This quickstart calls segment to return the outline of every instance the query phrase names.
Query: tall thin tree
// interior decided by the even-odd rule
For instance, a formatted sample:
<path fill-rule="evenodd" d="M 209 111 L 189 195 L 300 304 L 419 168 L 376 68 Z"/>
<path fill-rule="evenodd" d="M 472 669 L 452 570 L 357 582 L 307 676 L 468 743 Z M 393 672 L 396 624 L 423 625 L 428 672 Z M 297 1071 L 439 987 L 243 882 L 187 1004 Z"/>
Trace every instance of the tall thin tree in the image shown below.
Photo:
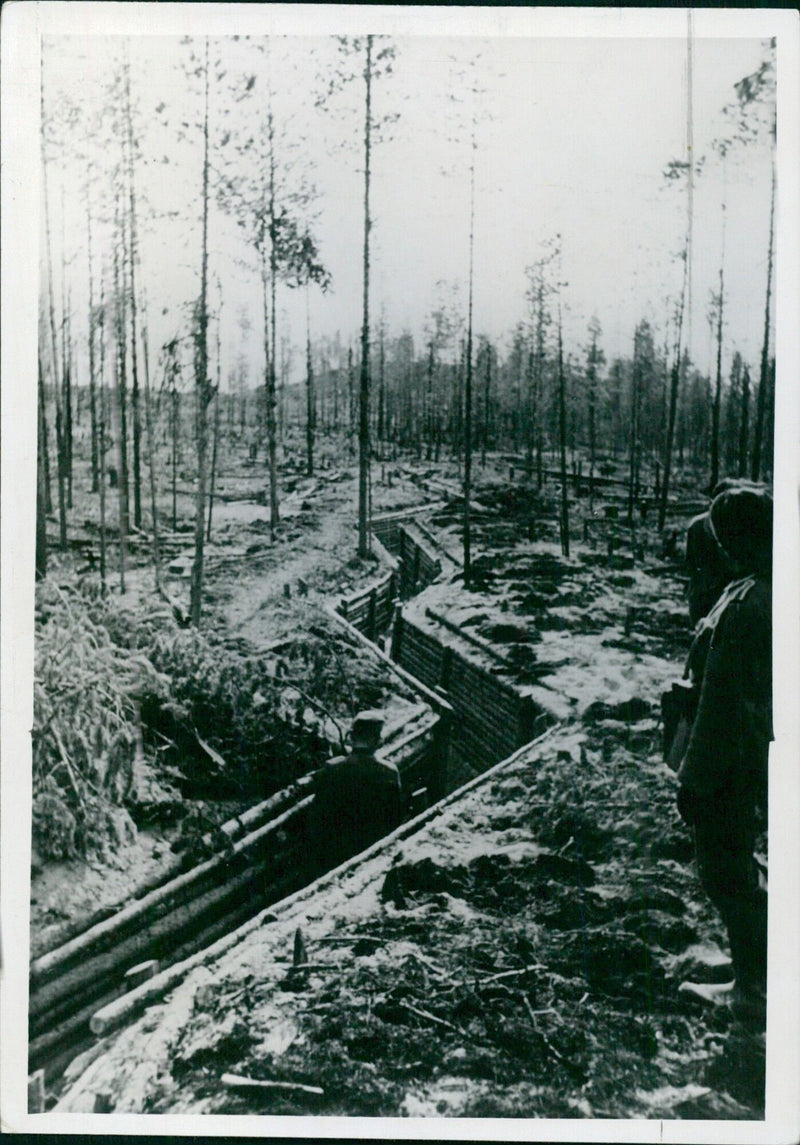
<path fill-rule="evenodd" d="M 370 455 L 369 413 L 370 369 L 370 320 L 369 297 L 370 259 L 370 232 L 372 223 L 370 211 L 371 148 L 372 144 L 372 64 L 373 35 L 366 35 L 364 79 L 365 84 L 364 123 L 364 208 L 362 272 L 363 276 L 362 303 L 361 352 L 359 384 L 359 434 L 358 525 L 358 552 L 363 558 L 371 552 L 369 525 L 369 507 L 368 496 Z"/>
<path fill-rule="evenodd" d="M 719 289 L 717 294 L 712 297 L 712 316 L 716 323 L 716 369 L 712 408 L 712 418 L 710 452 L 710 491 L 715 488 L 719 480 L 720 458 L 720 419 L 722 395 L 722 355 L 723 333 L 724 295 L 725 215 L 725 202 L 722 206 L 722 251 L 719 272 Z"/>
<path fill-rule="evenodd" d="M 750 476 L 753 481 L 758 481 L 761 475 L 762 461 L 762 443 L 765 413 L 769 383 L 770 361 L 769 349 L 770 335 L 770 318 L 774 249 L 774 228 L 776 187 L 775 168 L 775 159 L 773 151 L 772 160 L 771 194 L 767 264 L 766 296 L 764 314 L 764 325 L 760 366 L 759 383 L 756 402 L 756 410 Z"/>
<path fill-rule="evenodd" d="M 208 406 L 214 393 L 208 375 L 208 229 L 209 207 L 209 42 L 206 36 L 204 45 L 203 86 L 203 106 L 202 223 L 200 291 L 193 318 L 194 362 L 196 395 L 195 418 L 196 428 L 195 439 L 197 458 L 195 506 L 194 555 L 191 573 L 190 594 L 190 621 L 197 628 L 201 623 L 204 569 L 205 512 L 208 451 Z"/>
<path fill-rule="evenodd" d="M 562 554 L 566 557 L 570 557 L 569 510 L 566 449 L 567 437 L 567 407 L 565 374 L 564 370 L 561 304 L 559 299 L 558 310 L 558 347 L 557 351 L 558 389 L 560 472 L 561 493 L 560 500 L 560 537 Z"/>
<path fill-rule="evenodd" d="M 41 149 L 47 274 L 48 290 L 48 310 L 51 347 L 52 377 L 56 410 L 55 416 L 58 502 L 59 508 L 59 540 L 62 550 L 67 548 L 66 451 L 64 439 L 61 382 L 59 375 L 59 348 L 56 330 L 53 273 L 53 263 L 48 186 L 48 159 L 46 139 L 48 121 L 45 108 L 45 59 L 43 43 L 40 49 L 40 79 Z"/>
<path fill-rule="evenodd" d="M 589 475 L 589 508 L 591 513 L 594 507 L 595 481 L 597 442 L 598 369 L 603 363 L 603 355 L 598 345 L 601 328 L 598 318 L 593 315 L 588 327 L 590 339 L 587 355 L 586 375 L 588 395 L 588 422 L 590 462 Z"/>
<path fill-rule="evenodd" d="M 472 360 L 473 312 L 475 201 L 475 177 L 477 142 L 477 118 L 473 109 L 470 145 L 469 250 L 467 322 L 465 354 L 464 414 L 463 521 L 463 571 L 465 587 L 470 588 L 472 580 L 471 506 L 472 456 Z"/>
<path fill-rule="evenodd" d="M 124 68 L 124 116 L 125 126 L 124 149 L 126 153 L 126 170 L 128 198 L 128 213 L 129 255 L 128 259 L 131 337 L 131 389 L 130 393 L 132 424 L 134 519 L 134 526 L 140 530 L 142 526 L 141 484 L 141 423 L 138 351 L 136 270 L 139 255 L 134 170 L 134 149 L 133 114 L 131 100 L 131 79 L 130 58 L 126 56 Z"/>
<path fill-rule="evenodd" d="M 155 590 L 161 592 L 159 537 L 159 523 L 157 505 L 156 453 L 149 366 L 149 345 L 147 333 L 147 320 L 145 311 L 142 327 L 142 356 L 145 387 L 144 391 L 145 423 L 146 428 L 151 511 L 154 576 Z"/>
<path fill-rule="evenodd" d="M 310 315 L 309 284 L 305 287 L 306 300 L 306 471 L 308 476 L 312 476 L 314 472 L 314 452 L 316 421 L 316 405 L 310 323 Z"/>

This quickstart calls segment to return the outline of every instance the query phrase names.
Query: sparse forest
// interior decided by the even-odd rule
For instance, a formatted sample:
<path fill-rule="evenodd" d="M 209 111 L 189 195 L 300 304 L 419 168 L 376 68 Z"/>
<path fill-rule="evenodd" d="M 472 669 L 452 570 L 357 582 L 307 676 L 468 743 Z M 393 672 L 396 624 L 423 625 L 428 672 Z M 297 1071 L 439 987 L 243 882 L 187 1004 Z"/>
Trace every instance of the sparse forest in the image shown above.
<path fill-rule="evenodd" d="M 632 175 L 630 202 L 655 203 L 664 233 L 637 235 L 642 263 L 592 269 L 593 245 L 536 206 L 533 184 L 548 186 L 547 147 L 510 122 L 521 97 L 502 71 L 503 50 L 447 45 L 430 80 L 429 107 L 412 94 L 426 56 L 404 39 L 367 34 L 356 38 L 192 37 L 161 43 L 151 58 L 140 40 L 103 39 L 95 57 L 79 38 L 43 38 L 40 87 L 42 198 L 37 389 L 36 610 L 33 757 L 34 868 L 41 877 L 33 953 L 70 936 L 56 905 L 59 864 L 116 863 L 121 885 L 163 867 L 178 836 L 199 848 L 225 821 L 297 782 L 341 748 L 358 709 L 384 707 L 400 729 L 420 698 L 323 610 L 372 589 L 361 631 L 388 650 L 393 612 L 440 575 L 462 593 L 471 652 L 534 693 L 545 673 L 527 653 L 547 630 L 548 580 L 573 577 L 563 604 L 584 603 L 586 632 L 595 632 L 604 592 L 629 577 L 632 599 L 614 598 L 625 648 L 679 666 L 690 636 L 679 602 L 683 529 L 723 476 L 772 483 L 775 403 L 775 48 L 752 42 L 753 69 L 713 85 L 714 65 L 701 62 L 681 151 L 682 121 L 643 182 Z M 491 603 L 492 569 L 517 544 L 551 561 L 510 604 Z M 617 733 L 626 753 L 650 747 L 656 720 L 642 731 L 591 727 L 590 755 L 606 766 Z M 413 568 L 383 520 L 415 506 L 427 510 L 401 544 L 416 545 Z M 508 138 L 531 155 L 518 188 L 506 186 L 498 155 Z M 551 831 L 560 856 L 581 835 L 574 809 Z M 463 743 L 450 788 L 482 770 Z M 605 195 L 616 159 L 611 142 L 595 183 Z M 433 229 L 418 239 L 407 212 L 424 213 L 429 203 Z M 536 621 L 533 636 L 508 635 L 526 608 Z M 89 913 L 93 885 L 64 912 Z M 668 609 L 670 632 L 649 612 Z M 528 77 L 524 55 L 507 70 Z M 564 802 L 551 762 L 544 772 Z M 644 586 L 664 598 L 644 604 Z M 375 1110 L 394 1110 L 384 1093 Z"/>

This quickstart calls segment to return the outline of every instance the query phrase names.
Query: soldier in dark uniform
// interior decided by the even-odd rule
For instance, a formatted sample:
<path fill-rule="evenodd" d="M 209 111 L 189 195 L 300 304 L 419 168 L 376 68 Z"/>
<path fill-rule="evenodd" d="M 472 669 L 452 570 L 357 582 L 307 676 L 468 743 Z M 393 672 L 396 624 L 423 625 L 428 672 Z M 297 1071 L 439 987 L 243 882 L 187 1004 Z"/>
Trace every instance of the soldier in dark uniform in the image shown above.
<path fill-rule="evenodd" d="M 693 626 L 702 618 L 707 615 L 733 576 L 733 571 L 728 558 L 714 536 L 707 511 L 695 517 L 688 526 L 686 540 L 686 567 L 689 579 L 687 593 L 690 620 Z"/>
<path fill-rule="evenodd" d="M 310 842 L 319 865 L 324 869 L 337 865 L 392 831 L 402 819 L 401 781 L 398 769 L 394 764 L 377 758 L 383 724 L 383 713 L 376 711 L 365 711 L 355 717 L 351 731 L 351 753 L 330 760 L 318 771 L 315 780 L 315 796 L 310 815 Z"/>
<path fill-rule="evenodd" d="M 689 579 L 687 592 L 690 620 L 693 625 L 708 614 L 726 586 L 734 577 L 735 571 L 727 554 L 717 540 L 707 511 L 693 518 L 687 529 L 685 561 Z M 723 478 L 713 489 L 712 502 L 723 493 L 742 488 L 750 489 L 763 494 L 765 490 L 763 485 L 752 482 L 745 478 Z"/>
<path fill-rule="evenodd" d="M 767 934 L 767 896 L 759 882 L 754 857 L 759 808 L 766 808 L 768 746 L 771 739 L 771 598 L 772 500 L 763 490 L 738 486 L 716 496 L 708 515 L 711 530 L 730 561 L 734 576 L 703 622 L 710 639 L 700 670 L 700 696 L 686 754 L 679 770 L 678 809 L 693 830 L 701 883 L 720 913 L 728 932 L 735 982 L 731 991 L 735 1014 L 759 1026 L 765 1019 Z M 713 988 L 686 983 L 682 988 L 713 1001 Z"/>

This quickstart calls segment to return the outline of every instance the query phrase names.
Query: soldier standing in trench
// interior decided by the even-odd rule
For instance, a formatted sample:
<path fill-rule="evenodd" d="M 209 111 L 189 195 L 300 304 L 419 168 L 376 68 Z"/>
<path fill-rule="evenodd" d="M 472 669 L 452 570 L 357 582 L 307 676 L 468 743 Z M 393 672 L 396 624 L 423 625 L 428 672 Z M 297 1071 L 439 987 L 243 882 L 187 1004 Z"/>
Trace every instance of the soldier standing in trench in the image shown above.
<path fill-rule="evenodd" d="M 377 758 L 376 753 L 380 743 L 384 717 L 381 711 L 363 711 L 354 718 L 351 730 L 351 753 L 329 760 L 317 773 L 315 783 L 315 796 L 310 813 L 310 842 L 312 852 L 320 869 L 329 869 L 368 847 L 398 826 L 402 817 L 401 783 L 398 769 L 394 764 Z"/>
<path fill-rule="evenodd" d="M 764 1031 L 766 1017 L 767 895 L 760 885 L 753 856 L 759 812 L 766 808 L 768 747 L 771 739 L 771 602 L 772 500 L 765 491 L 742 486 L 725 490 L 716 497 L 707 516 L 711 532 L 730 561 L 734 577 L 704 620 L 707 644 L 702 663 L 698 665 L 699 701 L 686 753 L 679 770 L 678 809 L 693 831 L 701 883 L 722 917 L 728 933 L 735 982 L 718 987 L 684 982 L 681 989 L 711 1002 L 732 1001 L 734 1016 L 750 1030 Z"/>

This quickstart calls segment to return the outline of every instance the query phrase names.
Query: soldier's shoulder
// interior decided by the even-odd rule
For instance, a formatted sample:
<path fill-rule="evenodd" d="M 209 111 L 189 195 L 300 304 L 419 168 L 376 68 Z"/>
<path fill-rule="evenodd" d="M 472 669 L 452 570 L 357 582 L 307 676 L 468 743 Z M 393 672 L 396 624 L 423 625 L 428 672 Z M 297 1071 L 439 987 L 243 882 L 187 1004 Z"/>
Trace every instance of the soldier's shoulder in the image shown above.
<path fill-rule="evenodd" d="M 347 757 L 343 755 L 332 758 L 324 762 L 320 768 L 316 771 L 314 779 L 317 787 L 323 786 L 339 772 L 342 766 L 346 761 Z"/>
<path fill-rule="evenodd" d="M 738 612 L 745 618 L 768 619 L 771 615 L 771 577 L 754 577 L 752 584 L 746 593 L 736 603 Z"/>

